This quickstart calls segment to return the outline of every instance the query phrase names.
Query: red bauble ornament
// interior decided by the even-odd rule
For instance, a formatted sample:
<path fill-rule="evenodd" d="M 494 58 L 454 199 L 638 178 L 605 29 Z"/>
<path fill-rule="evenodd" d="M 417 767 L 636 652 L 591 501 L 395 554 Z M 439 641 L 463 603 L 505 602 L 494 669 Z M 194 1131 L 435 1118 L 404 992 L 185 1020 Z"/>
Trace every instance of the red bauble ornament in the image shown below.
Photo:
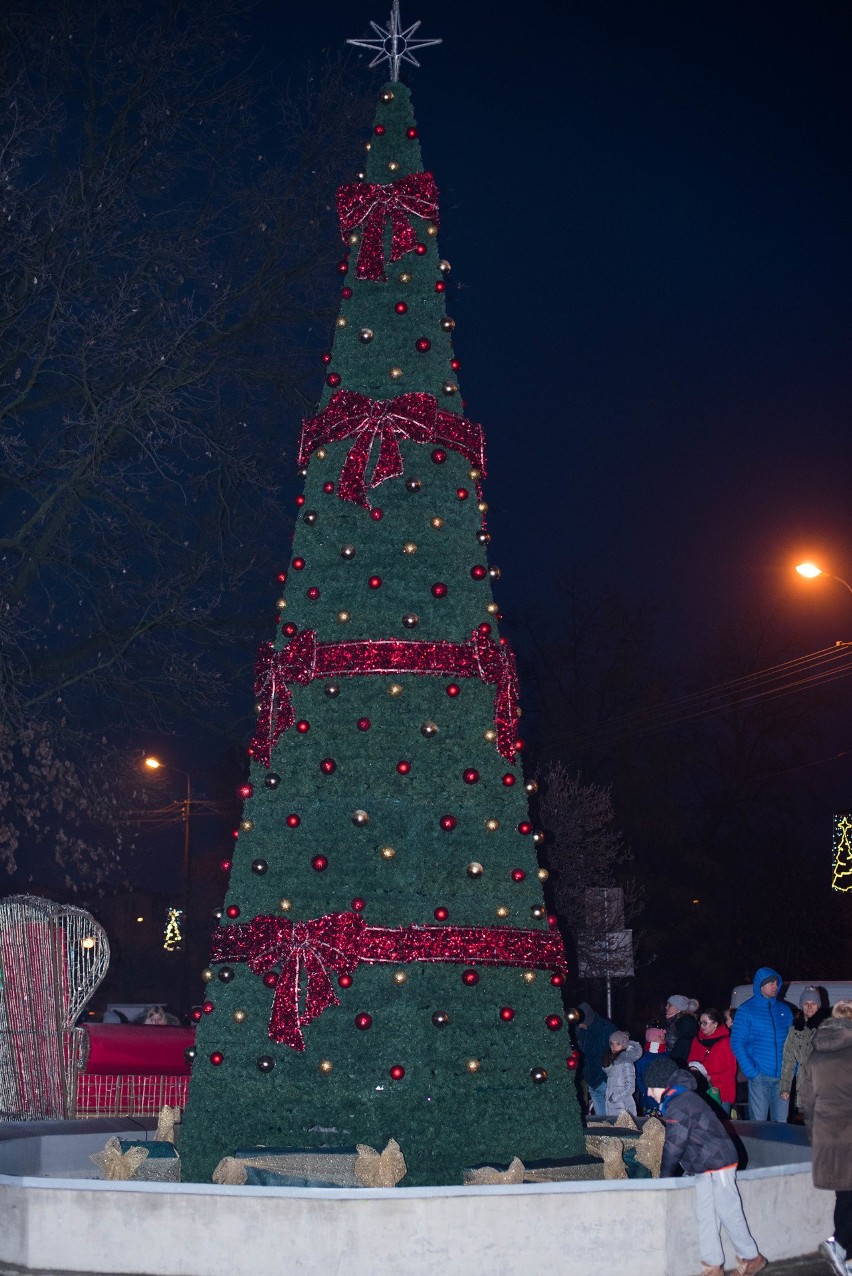
<path fill-rule="evenodd" d="M 460 370 L 461 365 L 461 361 L 456 358 L 450 359 L 450 365 L 452 370 L 456 371 Z"/>
<path fill-rule="evenodd" d="M 512 870 L 511 875 L 513 881 L 518 882 L 525 880 L 526 875 L 525 871 L 519 868 Z"/>
<path fill-rule="evenodd" d="M 524 835 L 528 835 L 532 833 L 532 824 L 526 821 L 523 821 L 518 824 L 518 832 Z"/>
<path fill-rule="evenodd" d="M 465 488 L 459 487 L 456 494 L 459 500 L 464 500 L 468 499 L 469 493 Z"/>
<path fill-rule="evenodd" d="M 343 974 L 338 977 L 338 986 L 344 989 L 348 989 L 352 984 L 353 980 L 351 975 Z"/>
<path fill-rule="evenodd" d="M 326 365 L 327 365 L 331 362 L 332 356 L 330 352 L 325 352 L 321 357 L 321 362 Z"/>
<path fill-rule="evenodd" d="M 331 387 L 338 387 L 341 383 L 341 377 L 338 373 L 332 372 L 327 375 L 325 379 L 327 384 Z"/>
<path fill-rule="evenodd" d="M 211 1014 L 215 1008 L 213 1003 L 210 1001 L 205 1001 L 202 1006 L 202 1010 L 204 1014 Z"/>
<path fill-rule="evenodd" d="M 545 1021 L 546 1027 L 553 1032 L 560 1030 L 563 1026 L 563 1022 L 560 1016 L 554 1014 L 546 1016 Z"/>
<path fill-rule="evenodd" d="M 447 831 L 451 831 L 455 829 L 457 825 L 457 818 L 448 814 L 441 817 L 439 822 L 442 830 Z"/>
<path fill-rule="evenodd" d="M 238 839 L 239 835 L 239 829 L 236 829 L 232 831 L 232 836 L 235 840 Z"/>
<path fill-rule="evenodd" d="M 499 1012 L 500 1019 L 507 1023 L 515 1018 L 515 1010 L 511 1007 L 502 1007 Z"/>
<path fill-rule="evenodd" d="M 202 1016 L 202 1012 L 200 1008 L 196 1008 L 191 1011 L 190 1017 L 193 1022 L 200 1022 Z"/>
<path fill-rule="evenodd" d="M 548 925 L 551 929 L 555 929 L 558 924 L 558 919 L 556 915 L 549 914 L 547 918 Z"/>
<path fill-rule="evenodd" d="M 369 587 L 372 589 L 379 589 L 382 585 L 382 578 L 378 576 L 371 576 L 368 581 Z"/>
<path fill-rule="evenodd" d="M 345 300 L 351 299 L 353 292 L 352 288 L 346 285 L 341 291 L 341 297 Z"/>
<path fill-rule="evenodd" d="M 304 506 L 306 498 L 301 494 L 296 496 L 295 500 L 295 504 L 299 507 Z"/>
<path fill-rule="evenodd" d="M 440 280 L 435 283 L 435 291 L 439 293 L 443 293 L 446 289 L 446 283 L 442 280 Z"/>
<path fill-rule="evenodd" d="M 408 309 L 408 305 L 403 301 L 398 301 L 395 305 L 394 309 L 396 313 L 401 315 L 406 313 Z"/>
<path fill-rule="evenodd" d="M 483 622 L 478 625 L 478 632 L 484 636 L 488 636 L 491 632 L 492 627 L 490 623 L 487 622 Z"/>
<path fill-rule="evenodd" d="M 422 243 L 417 243 L 414 250 L 416 254 L 421 256 L 426 254 L 428 250 L 426 245 Z"/>
<path fill-rule="evenodd" d="M 442 922 L 447 920 L 449 916 L 449 912 L 447 908 L 443 906 L 439 906 L 434 911 L 434 916 L 436 920 Z"/>
<path fill-rule="evenodd" d="M 436 464 L 443 464 L 447 458 L 447 454 L 445 450 L 440 448 L 435 448 L 431 454 L 431 460 Z"/>
<path fill-rule="evenodd" d="M 410 127 L 406 129 L 406 137 L 409 139 L 414 139 L 418 137 L 418 130 L 414 127 Z"/>
<path fill-rule="evenodd" d="M 289 828 L 297 828 L 301 823 L 301 819 L 299 815 L 295 813 L 291 813 L 286 818 L 286 823 Z"/>
<path fill-rule="evenodd" d="M 462 777 L 465 783 L 470 784 L 476 783 L 480 779 L 479 772 L 473 768 L 469 768 L 463 771 L 463 775 Z"/>
<path fill-rule="evenodd" d="M 369 730 L 371 726 L 371 720 L 365 717 L 361 718 L 357 721 L 357 729 L 361 731 L 365 731 Z"/>
<path fill-rule="evenodd" d="M 321 772 L 326 775 L 330 775 L 334 773 L 337 765 L 334 759 L 330 758 L 326 758 L 321 761 L 320 766 Z"/>
<path fill-rule="evenodd" d="M 568 1070 L 572 1071 L 576 1070 L 579 1064 L 579 1060 L 571 1056 L 566 1059 L 566 1066 Z"/>
<path fill-rule="evenodd" d="M 479 580 L 484 579 L 487 575 L 487 569 L 482 565 L 475 565 L 470 570 L 470 576 L 475 580 Z"/>
<path fill-rule="evenodd" d="M 447 685 L 446 690 L 446 694 L 451 698 L 457 697 L 460 693 L 460 687 L 456 684 L 452 683 Z"/>
<path fill-rule="evenodd" d="M 329 481 L 323 484 L 323 492 L 329 494 L 333 493 L 335 489 L 335 486 L 333 482 Z"/>
<path fill-rule="evenodd" d="M 374 521 L 380 521 L 383 517 L 383 510 L 375 506 L 370 512 L 370 518 Z"/>
<path fill-rule="evenodd" d="M 287 577 L 287 571 L 282 571 L 277 574 L 277 579 L 279 583 L 286 583 Z"/>
<path fill-rule="evenodd" d="M 447 585 L 442 582 L 437 582 L 432 585 L 431 590 L 432 594 L 437 598 L 442 598 L 446 596 L 447 592 Z"/>
<path fill-rule="evenodd" d="M 383 136 L 386 131 L 385 126 L 380 124 L 374 125 L 374 134 L 378 136 Z"/>
<path fill-rule="evenodd" d="M 318 587 L 314 586 L 307 589 L 306 593 L 308 598 L 313 601 L 317 600 L 320 596 L 320 591 Z"/>
<path fill-rule="evenodd" d="M 323 855 L 317 855 L 311 859 L 311 866 L 314 871 L 319 872 L 325 871 L 328 865 L 328 858 Z"/>
<path fill-rule="evenodd" d="M 348 271 L 348 262 L 345 260 L 339 262 L 337 268 L 338 273 L 345 275 Z"/>
<path fill-rule="evenodd" d="M 266 987 L 271 988 L 275 987 L 278 980 L 278 976 L 276 972 L 270 971 L 263 976 L 263 982 Z"/>
<path fill-rule="evenodd" d="M 355 1015 L 354 1021 L 356 1028 L 362 1031 L 368 1030 L 372 1025 L 372 1018 L 366 1011 Z"/>
<path fill-rule="evenodd" d="M 557 973 L 551 976 L 550 980 L 551 986 L 559 987 L 565 984 L 565 976 L 559 973 Z"/>
<path fill-rule="evenodd" d="M 404 760 L 400 760 L 396 765 L 397 772 L 403 775 L 409 774 L 411 767 L 410 761 Z"/>
<path fill-rule="evenodd" d="M 240 914 L 240 908 L 236 905 L 229 905 L 226 909 L 226 914 L 229 918 L 233 919 L 237 918 Z"/>
<path fill-rule="evenodd" d="M 351 902 L 351 907 L 353 911 L 358 912 L 363 911 L 366 905 L 364 898 L 355 897 Z"/>
<path fill-rule="evenodd" d="M 230 872 L 232 865 L 232 860 L 225 858 L 220 861 L 220 869 L 224 872 Z"/>
<path fill-rule="evenodd" d="M 506 773 L 502 778 L 503 785 L 509 787 L 513 786 L 516 782 L 516 778 L 514 774 L 510 773 Z"/>
<path fill-rule="evenodd" d="M 420 337 L 415 343 L 416 351 L 423 353 L 428 352 L 431 348 L 431 343 L 429 339 L 425 337 Z"/>
<path fill-rule="evenodd" d="M 389 1070 L 389 1074 L 393 1080 L 402 1080 L 405 1075 L 405 1069 L 400 1065 L 393 1065 Z"/>
<path fill-rule="evenodd" d="M 467 986 L 473 986 L 479 983 L 479 974 L 476 970 L 468 969 L 461 974 L 462 982 Z"/>
<path fill-rule="evenodd" d="M 292 561 L 292 565 L 293 569 L 298 570 L 303 570 L 306 564 L 305 560 L 301 557 L 295 557 Z"/>
<path fill-rule="evenodd" d="M 286 636 L 290 636 L 290 637 L 295 635 L 298 627 L 292 622 L 288 622 L 287 624 L 283 626 L 283 632 Z"/>
<path fill-rule="evenodd" d="M 245 783 L 239 787 L 238 792 L 239 797 L 243 799 L 249 799 L 253 794 L 253 786 L 249 783 Z"/>
<path fill-rule="evenodd" d="M 211 1064 L 214 1066 L 219 1066 L 224 1062 L 224 1057 L 221 1052 L 215 1051 L 209 1056 Z"/>
<path fill-rule="evenodd" d="M 298 732 L 305 735 L 310 729 L 310 723 L 306 720 L 299 720 L 295 725 Z"/>

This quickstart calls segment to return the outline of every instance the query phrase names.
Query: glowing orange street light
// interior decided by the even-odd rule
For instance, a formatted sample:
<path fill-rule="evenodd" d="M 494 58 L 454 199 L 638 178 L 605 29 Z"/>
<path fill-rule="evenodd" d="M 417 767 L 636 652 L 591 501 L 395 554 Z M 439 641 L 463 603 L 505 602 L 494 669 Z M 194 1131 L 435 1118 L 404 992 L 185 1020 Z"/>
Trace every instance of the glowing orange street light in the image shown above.
<path fill-rule="evenodd" d="M 151 770 L 157 770 L 163 766 L 162 762 L 154 756 L 146 756 L 144 760 L 144 765 Z"/>
<path fill-rule="evenodd" d="M 795 570 L 802 576 L 808 579 L 813 579 L 823 575 L 840 583 L 852 594 L 852 586 L 844 579 L 825 571 L 811 561 L 806 561 L 796 565 Z"/>

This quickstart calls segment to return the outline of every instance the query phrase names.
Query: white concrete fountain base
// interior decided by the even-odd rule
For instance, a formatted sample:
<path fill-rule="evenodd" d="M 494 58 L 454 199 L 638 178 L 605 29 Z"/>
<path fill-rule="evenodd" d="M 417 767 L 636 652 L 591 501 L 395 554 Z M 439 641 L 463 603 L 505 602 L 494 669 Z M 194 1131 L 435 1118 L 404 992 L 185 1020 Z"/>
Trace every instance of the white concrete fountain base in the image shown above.
<path fill-rule="evenodd" d="M 0 1264 L 16 1272 L 126 1274 L 130 1276 L 255 1276 L 264 1271 L 284 1276 L 519 1276 L 548 1270 L 573 1276 L 610 1276 L 618 1269 L 635 1276 L 691 1276 L 700 1271 L 691 1180 L 645 1180 L 467 1188 L 327 1189 L 259 1188 L 193 1184 L 114 1183 L 0 1173 Z M 834 1195 L 813 1189 L 809 1161 L 744 1171 L 738 1178 L 747 1218 L 762 1252 L 771 1260 L 811 1253 L 831 1230 Z M 10 1142 L 0 1142 L 0 1169 L 17 1159 Z"/>

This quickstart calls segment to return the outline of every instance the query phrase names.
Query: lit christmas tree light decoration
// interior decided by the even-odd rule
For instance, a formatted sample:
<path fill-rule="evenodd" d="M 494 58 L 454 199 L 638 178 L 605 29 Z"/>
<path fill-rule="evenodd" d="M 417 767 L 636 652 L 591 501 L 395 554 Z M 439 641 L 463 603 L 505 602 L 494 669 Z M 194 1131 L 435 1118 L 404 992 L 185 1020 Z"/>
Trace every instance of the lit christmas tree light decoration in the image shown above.
<path fill-rule="evenodd" d="M 182 909 L 171 906 L 168 910 L 163 947 L 168 952 L 176 951 L 183 944 L 183 937 L 181 926 L 184 914 Z"/>
<path fill-rule="evenodd" d="M 833 861 L 833 873 L 832 888 L 839 892 L 845 892 L 852 891 L 852 813 L 848 812 L 834 815 Z"/>

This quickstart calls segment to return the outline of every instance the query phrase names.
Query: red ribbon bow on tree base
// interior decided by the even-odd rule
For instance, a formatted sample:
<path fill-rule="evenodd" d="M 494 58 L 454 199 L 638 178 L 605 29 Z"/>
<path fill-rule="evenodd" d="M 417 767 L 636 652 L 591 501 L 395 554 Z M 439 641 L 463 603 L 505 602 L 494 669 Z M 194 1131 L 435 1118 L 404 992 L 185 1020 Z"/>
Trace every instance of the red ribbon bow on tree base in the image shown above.
<path fill-rule="evenodd" d="M 408 439 L 418 443 L 439 443 L 458 451 L 485 475 L 484 437 L 481 426 L 455 414 L 440 410 L 433 395 L 423 392 L 410 392 L 389 400 L 374 400 L 355 391 L 340 390 L 332 396 L 326 408 L 316 416 L 303 421 L 298 460 L 299 467 L 307 466 L 312 451 L 323 444 L 356 436 L 348 454 L 336 489 L 341 498 L 371 508 L 365 492 L 388 479 L 402 475 L 404 468 L 398 440 Z M 373 447 L 378 438 L 380 446 L 371 477 L 366 477 Z"/>
<path fill-rule="evenodd" d="M 330 974 L 351 974 L 361 962 L 441 962 L 549 969 L 562 974 L 567 973 L 564 945 L 558 932 L 498 927 L 427 926 L 371 927 L 356 913 L 333 913 L 304 922 L 272 916 L 259 916 L 250 922 L 220 927 L 212 937 L 211 962 L 244 961 L 252 972 L 261 976 L 280 966 L 267 1033 L 272 1040 L 300 1051 L 306 1049 L 301 1028 L 317 1018 L 329 1005 L 340 1004 L 332 988 Z M 302 973 L 306 976 L 305 1009 L 299 1011 Z"/>
<path fill-rule="evenodd" d="M 408 673 L 478 677 L 487 684 L 496 684 L 494 711 L 498 752 L 511 761 L 515 754 L 515 732 L 518 704 L 518 685 L 514 654 L 503 639 L 500 643 L 474 629 L 468 643 L 393 639 L 389 640 L 319 643 L 313 630 L 305 630 L 291 638 L 285 647 L 276 651 L 270 641 L 259 648 L 255 674 L 254 693 L 260 704 L 258 723 L 248 752 L 267 768 L 270 764 L 272 752 L 281 734 L 293 725 L 295 716 L 288 684 L 308 685 L 313 678 L 350 675 Z"/>
<path fill-rule="evenodd" d="M 390 216 L 392 228 L 391 262 L 395 262 L 417 247 L 417 235 L 407 216 L 414 215 L 438 224 L 438 189 L 432 173 L 419 172 L 407 175 L 388 185 L 358 182 L 338 188 L 337 200 L 341 234 L 345 243 L 349 234 L 360 225 L 364 226 L 357 262 L 356 274 L 359 279 L 385 281 L 383 242 L 386 219 Z"/>

